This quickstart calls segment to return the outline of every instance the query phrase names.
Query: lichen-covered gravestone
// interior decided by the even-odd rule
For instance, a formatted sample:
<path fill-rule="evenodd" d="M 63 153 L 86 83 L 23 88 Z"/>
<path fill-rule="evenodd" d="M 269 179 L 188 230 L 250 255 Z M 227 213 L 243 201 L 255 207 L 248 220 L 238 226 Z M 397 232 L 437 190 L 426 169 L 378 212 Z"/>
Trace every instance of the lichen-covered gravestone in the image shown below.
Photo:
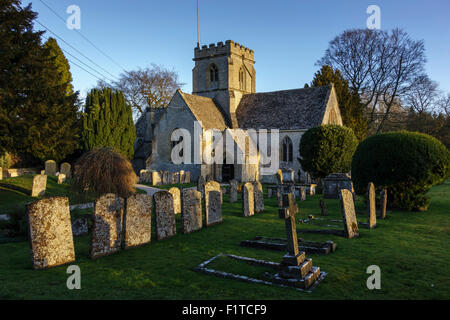
<path fill-rule="evenodd" d="M 255 212 L 254 207 L 254 188 L 252 183 L 248 182 L 244 184 L 243 189 L 242 197 L 243 201 L 243 216 L 246 216 L 245 217 L 254 215 Z"/>
<path fill-rule="evenodd" d="M 170 172 L 166 171 L 164 171 L 163 174 L 162 183 L 163 185 L 167 185 L 171 183 L 170 174 Z"/>
<path fill-rule="evenodd" d="M 199 191 L 203 193 L 204 192 L 205 180 L 203 176 L 199 176 L 197 184 L 197 191 Z"/>
<path fill-rule="evenodd" d="M 57 177 L 57 183 L 60 184 L 64 183 L 66 181 L 66 177 L 65 174 L 59 173 Z"/>
<path fill-rule="evenodd" d="M 210 226 L 222 222 L 222 210 L 221 205 L 222 201 L 220 184 L 217 182 L 212 180 L 205 183 L 204 188 L 205 196 L 204 194 L 205 202 L 205 214 L 206 226 Z"/>
<path fill-rule="evenodd" d="M 122 229 L 124 206 L 124 199 L 114 194 L 109 193 L 102 196 L 95 201 L 94 208 L 90 255 L 92 259 L 111 254 L 119 251 L 121 247 Z"/>
<path fill-rule="evenodd" d="M 192 189 L 183 190 L 182 213 L 182 217 L 183 233 L 189 233 L 194 232 L 202 228 L 202 215 L 201 194 L 199 191 Z"/>
<path fill-rule="evenodd" d="M 237 200 L 237 188 L 238 182 L 235 180 L 231 180 L 230 183 L 230 189 L 229 202 L 231 203 L 235 203 Z"/>
<path fill-rule="evenodd" d="M 151 227 L 152 205 L 152 198 L 150 195 L 142 194 L 137 194 L 127 198 L 126 205 L 125 220 L 124 222 L 125 226 L 124 241 L 123 245 L 125 249 L 150 243 L 151 239 Z"/>
<path fill-rule="evenodd" d="M 157 171 L 153 171 L 152 174 L 152 185 L 155 186 L 161 185 L 161 176 L 159 172 Z"/>
<path fill-rule="evenodd" d="M 55 161 L 53 160 L 47 160 L 45 163 L 45 174 L 47 175 L 51 175 L 55 176 L 57 171 L 57 165 Z"/>
<path fill-rule="evenodd" d="M 153 197 L 154 201 L 154 208 L 156 225 L 155 225 L 157 240 L 163 240 L 170 237 L 174 236 L 176 233 L 176 226 L 174 210 L 173 205 L 173 198 L 171 194 L 167 191 L 160 191 L 155 193 Z"/>
<path fill-rule="evenodd" d="M 255 181 L 254 183 L 253 181 L 254 195 L 254 203 L 255 203 L 254 207 L 255 213 L 260 213 L 264 211 L 264 205 L 263 190 L 262 185 L 259 181 Z"/>
<path fill-rule="evenodd" d="M 33 178 L 31 196 L 33 197 L 37 197 L 44 196 L 46 191 L 47 177 L 47 175 L 35 175 Z"/>
<path fill-rule="evenodd" d="M 368 185 L 367 191 L 368 205 L 368 224 L 370 229 L 375 228 L 376 226 L 376 200 L 375 187 L 374 185 L 371 181 Z"/>
<path fill-rule="evenodd" d="M 388 190 L 384 189 L 380 192 L 380 217 L 381 219 L 385 219 L 386 218 L 387 202 L 387 191 Z"/>
<path fill-rule="evenodd" d="M 355 209 L 353 200 L 353 196 L 352 192 L 347 189 L 340 189 L 340 199 L 343 218 L 345 231 L 348 238 L 359 237 L 358 224 L 356 217 Z"/>
<path fill-rule="evenodd" d="M 191 179 L 190 178 L 190 171 L 186 171 L 188 172 L 185 172 L 185 176 L 184 183 L 190 183 Z"/>
<path fill-rule="evenodd" d="M 171 195 L 172 193 L 173 199 L 174 214 L 180 214 L 181 212 L 181 194 L 180 189 L 176 187 L 173 187 L 168 190 Z"/>
<path fill-rule="evenodd" d="M 32 260 L 34 269 L 42 269 L 61 265 L 75 261 L 75 256 L 71 223 L 68 197 L 52 197 L 33 202 L 27 206 L 29 222 L 29 230 Z"/>
<path fill-rule="evenodd" d="M 65 162 L 60 165 L 60 173 L 64 174 L 66 178 L 70 179 L 71 177 L 71 165 L 69 163 Z"/>

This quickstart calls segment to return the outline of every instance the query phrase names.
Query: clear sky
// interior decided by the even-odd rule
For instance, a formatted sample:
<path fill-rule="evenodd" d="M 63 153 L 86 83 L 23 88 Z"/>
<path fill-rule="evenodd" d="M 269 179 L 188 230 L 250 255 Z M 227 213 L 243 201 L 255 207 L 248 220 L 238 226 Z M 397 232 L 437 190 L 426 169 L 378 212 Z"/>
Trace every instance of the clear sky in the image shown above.
<path fill-rule="evenodd" d="M 206 45 L 230 39 L 255 50 L 256 90 L 260 92 L 303 87 L 306 82 L 310 82 L 318 68 L 315 64 L 323 55 L 329 41 L 344 30 L 351 28 L 365 28 L 368 15 L 365 11 L 369 5 L 378 5 L 381 10 L 381 28 L 387 30 L 396 27 L 403 28 L 413 39 L 425 41 L 427 60 L 426 69 L 430 77 L 439 83 L 442 90 L 450 93 L 450 0 L 391 0 L 381 1 L 347 0 L 332 1 L 322 0 L 271 0 L 199 0 L 200 12 L 200 45 Z M 109 60 L 94 48 L 76 32 L 67 28 L 64 22 L 53 13 L 39 0 L 32 0 L 33 10 L 39 12 L 38 20 L 88 57 L 116 77 L 123 71 L 121 67 L 127 70 L 158 64 L 178 72 L 184 85 L 182 91 L 192 92 L 193 50 L 197 42 L 196 19 L 196 0 L 43 0 L 66 20 L 69 15 L 66 10 L 69 5 L 78 5 L 81 10 L 81 27 L 80 32 L 118 63 L 120 67 Z M 97 79 L 71 63 L 74 87 L 84 96 L 89 89 L 96 84 Z M 75 55 L 105 75 L 111 76 L 85 59 L 57 38 L 61 47 Z M 79 64 L 76 60 L 66 54 L 67 58 Z M 35 24 L 36 29 L 44 29 L 39 24 Z M 24 5 L 31 1 L 23 0 Z"/>

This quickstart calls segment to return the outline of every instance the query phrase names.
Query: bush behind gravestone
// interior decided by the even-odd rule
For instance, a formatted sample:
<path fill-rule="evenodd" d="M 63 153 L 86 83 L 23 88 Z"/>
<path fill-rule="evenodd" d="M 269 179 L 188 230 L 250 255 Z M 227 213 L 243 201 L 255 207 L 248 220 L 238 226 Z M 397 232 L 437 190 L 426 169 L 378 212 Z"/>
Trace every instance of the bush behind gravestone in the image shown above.
<path fill-rule="evenodd" d="M 409 210 L 418 210 L 423 211 L 427 209 L 430 201 L 426 194 L 433 184 L 441 183 L 449 176 L 450 154 L 447 148 L 438 140 L 428 135 L 422 133 L 403 131 L 399 131 L 375 135 L 368 138 L 359 144 L 352 161 L 352 178 L 357 193 L 363 193 L 368 183 L 373 182 L 377 188 L 388 188 L 388 206 Z"/>

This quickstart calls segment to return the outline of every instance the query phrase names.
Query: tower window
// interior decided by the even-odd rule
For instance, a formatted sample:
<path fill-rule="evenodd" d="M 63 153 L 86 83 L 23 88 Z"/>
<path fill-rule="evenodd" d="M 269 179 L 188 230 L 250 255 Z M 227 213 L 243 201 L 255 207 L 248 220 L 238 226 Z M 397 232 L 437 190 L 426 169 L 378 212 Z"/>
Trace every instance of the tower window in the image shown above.
<path fill-rule="evenodd" d="M 219 75 L 218 68 L 214 64 L 210 66 L 209 71 L 209 75 L 210 83 L 214 83 L 219 81 Z"/>
<path fill-rule="evenodd" d="M 239 86 L 240 90 L 245 90 L 245 74 L 243 69 L 242 67 L 239 71 Z"/>
<path fill-rule="evenodd" d="M 282 161 L 285 162 L 293 162 L 293 145 L 291 140 L 289 137 L 285 137 L 282 142 Z"/>

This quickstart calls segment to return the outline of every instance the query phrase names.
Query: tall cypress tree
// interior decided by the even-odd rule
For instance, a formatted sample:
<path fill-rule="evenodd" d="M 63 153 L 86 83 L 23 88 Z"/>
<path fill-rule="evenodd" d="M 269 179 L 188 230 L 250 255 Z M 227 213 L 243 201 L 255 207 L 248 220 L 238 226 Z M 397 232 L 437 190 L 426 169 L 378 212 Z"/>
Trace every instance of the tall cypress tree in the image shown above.
<path fill-rule="evenodd" d="M 50 37 L 44 45 L 44 48 L 48 49 L 49 55 L 51 59 L 52 59 L 58 73 L 60 73 L 60 79 L 56 79 L 59 81 L 54 85 L 67 85 L 67 95 L 71 95 L 74 93 L 73 89 L 72 80 L 72 76 L 70 70 L 70 66 L 67 60 L 57 42 L 54 38 Z"/>
<path fill-rule="evenodd" d="M 136 139 L 136 129 L 133 121 L 131 108 L 126 102 L 122 92 L 114 90 L 110 88 L 103 89 L 92 89 L 86 98 L 86 102 L 83 117 L 83 121 L 81 138 L 83 151 L 88 151 L 98 147 L 112 147 L 130 159 L 134 156 L 134 143 Z"/>

